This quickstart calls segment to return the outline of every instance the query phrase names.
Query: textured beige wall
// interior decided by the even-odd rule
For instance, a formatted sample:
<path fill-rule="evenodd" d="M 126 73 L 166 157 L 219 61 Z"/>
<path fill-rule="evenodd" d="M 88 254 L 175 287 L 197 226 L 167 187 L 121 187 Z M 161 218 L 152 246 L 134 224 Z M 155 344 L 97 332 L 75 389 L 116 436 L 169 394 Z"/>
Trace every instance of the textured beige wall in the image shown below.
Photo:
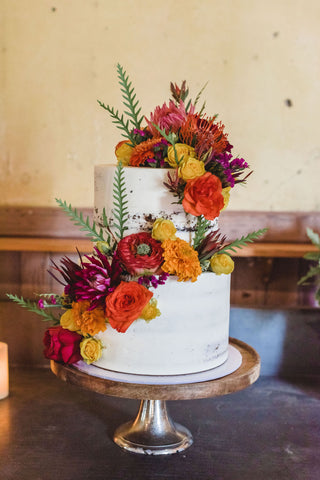
<path fill-rule="evenodd" d="M 106 114 L 97 104 L 97 98 L 121 109 L 121 100 L 116 77 L 116 63 L 120 62 L 129 72 L 144 111 L 148 115 L 153 107 L 167 100 L 169 82 L 186 79 L 194 96 L 208 79 L 205 94 L 208 114 L 219 113 L 235 152 L 246 159 L 255 171 L 246 187 L 234 190 L 230 208 L 251 210 L 318 210 L 320 206 L 319 180 L 320 146 L 319 128 L 320 124 L 320 2 L 316 0 L 165 0 L 158 2 L 147 0 L 1 0 L 0 5 L 1 21 L 0 158 L 0 205 L 54 206 L 54 197 L 58 196 L 77 206 L 93 205 L 93 165 L 99 163 L 112 163 L 114 146 L 121 136 Z"/>

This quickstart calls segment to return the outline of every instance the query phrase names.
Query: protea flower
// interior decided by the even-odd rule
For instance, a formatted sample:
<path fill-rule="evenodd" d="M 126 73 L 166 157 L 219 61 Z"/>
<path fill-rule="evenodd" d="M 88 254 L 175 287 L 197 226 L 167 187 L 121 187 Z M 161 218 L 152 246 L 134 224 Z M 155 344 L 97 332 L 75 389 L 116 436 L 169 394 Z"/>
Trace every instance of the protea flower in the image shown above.
<path fill-rule="evenodd" d="M 176 133 L 185 121 L 187 117 L 187 115 L 183 101 L 181 99 L 179 104 L 177 105 L 170 99 L 168 107 L 165 102 L 162 107 L 157 106 L 154 112 L 150 114 L 150 119 L 146 119 L 149 129 L 154 136 L 158 136 L 160 134 L 154 126 L 155 123 L 160 129 L 165 129 L 167 135 L 169 132 Z"/>

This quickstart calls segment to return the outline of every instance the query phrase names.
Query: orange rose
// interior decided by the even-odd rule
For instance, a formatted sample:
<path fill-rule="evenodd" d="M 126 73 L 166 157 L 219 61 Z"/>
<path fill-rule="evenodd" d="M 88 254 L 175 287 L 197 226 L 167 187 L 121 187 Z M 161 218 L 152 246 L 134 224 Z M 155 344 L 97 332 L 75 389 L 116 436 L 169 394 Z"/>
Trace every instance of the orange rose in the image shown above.
<path fill-rule="evenodd" d="M 213 220 L 217 217 L 224 206 L 224 198 L 222 194 L 222 185 L 219 178 L 207 171 L 205 174 L 187 182 L 184 192 L 184 197 L 182 203 L 185 211 L 195 216 L 203 215 L 208 220 Z"/>
<path fill-rule="evenodd" d="M 127 282 L 122 281 L 111 294 L 106 297 L 106 315 L 110 323 L 111 327 L 120 332 L 124 333 L 133 322 L 135 320 L 140 317 L 142 311 L 154 294 L 147 289 L 147 288 L 133 281 Z"/>

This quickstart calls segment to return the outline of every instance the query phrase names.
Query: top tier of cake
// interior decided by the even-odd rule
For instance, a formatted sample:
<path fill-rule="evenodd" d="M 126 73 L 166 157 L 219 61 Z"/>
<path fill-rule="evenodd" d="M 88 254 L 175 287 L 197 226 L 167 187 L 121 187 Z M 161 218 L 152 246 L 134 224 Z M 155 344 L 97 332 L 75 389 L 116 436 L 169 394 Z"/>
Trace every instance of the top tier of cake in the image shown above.
<path fill-rule="evenodd" d="M 196 218 L 186 214 L 181 204 L 177 203 L 178 199 L 172 195 L 164 184 L 168 179 L 168 172 L 174 173 L 174 169 L 159 168 L 144 168 L 124 167 L 124 172 L 127 198 L 128 202 L 127 206 L 129 212 L 126 235 L 143 231 L 151 231 L 154 221 L 159 217 L 171 220 L 174 224 L 177 230 L 177 236 L 185 240 L 190 242 L 196 225 Z M 95 167 L 95 210 L 94 214 L 97 225 L 102 227 L 102 216 L 104 207 L 111 228 L 114 221 L 113 206 L 113 185 L 117 166 L 111 165 L 99 165 Z M 216 228 L 216 219 L 212 224 L 212 229 Z"/>

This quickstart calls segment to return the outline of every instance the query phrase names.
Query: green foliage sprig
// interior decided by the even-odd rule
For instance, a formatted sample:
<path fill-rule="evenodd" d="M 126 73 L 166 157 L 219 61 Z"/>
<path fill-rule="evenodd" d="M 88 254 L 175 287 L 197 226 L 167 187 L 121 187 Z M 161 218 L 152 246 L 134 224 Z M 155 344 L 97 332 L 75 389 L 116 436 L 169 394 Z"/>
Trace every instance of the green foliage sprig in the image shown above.
<path fill-rule="evenodd" d="M 117 166 L 114 179 L 113 188 L 113 212 L 114 216 L 118 223 L 114 222 L 114 226 L 118 231 L 114 233 L 119 239 L 123 239 L 124 233 L 128 228 L 126 225 L 128 218 L 128 214 L 129 212 L 127 207 L 128 201 L 125 199 L 127 198 L 125 182 L 124 171 L 121 162 Z"/>
<path fill-rule="evenodd" d="M 251 243 L 266 233 L 267 229 L 268 228 L 264 228 L 257 231 L 252 232 L 245 236 L 242 236 L 241 238 L 234 241 L 229 244 L 224 246 L 218 253 L 220 254 L 230 252 L 236 252 L 237 249 L 240 249 L 244 247 L 249 243 Z"/>
<path fill-rule="evenodd" d="M 135 129 L 141 129 L 141 124 L 144 116 L 140 115 L 141 109 L 139 106 L 139 102 L 136 98 L 136 93 L 134 92 L 134 88 L 131 81 L 129 81 L 129 77 L 126 72 L 120 64 L 117 64 L 118 77 L 124 105 L 127 109 L 124 113 L 130 118 L 126 119 L 123 114 L 120 114 L 119 111 L 108 105 L 106 105 L 98 100 L 99 105 L 107 111 L 110 115 L 114 124 L 123 132 L 122 136 L 129 139 L 133 147 L 136 143 L 133 131 Z"/>
<path fill-rule="evenodd" d="M 305 275 L 298 281 L 298 285 L 304 285 L 308 284 L 310 279 L 319 275 L 320 275 L 320 238 L 318 234 L 311 229 L 307 227 L 307 235 L 313 245 L 317 247 L 319 251 L 311 252 L 306 253 L 303 258 L 316 262 L 318 264 L 310 266 L 310 267 L 306 275 Z M 315 298 L 320 305 L 320 287 L 316 290 Z"/>
<path fill-rule="evenodd" d="M 103 242 L 105 241 L 102 228 L 99 229 L 99 232 L 97 231 L 95 222 L 92 223 L 92 226 L 90 226 L 90 220 L 88 216 L 85 221 L 83 217 L 82 212 L 78 213 L 77 208 L 72 208 L 71 204 L 67 205 L 66 201 L 61 200 L 56 198 L 56 201 L 58 204 L 70 218 L 76 226 L 80 226 L 80 230 L 89 232 L 85 234 L 94 242 L 102 241 Z"/>
<path fill-rule="evenodd" d="M 202 215 L 197 217 L 197 223 L 194 237 L 193 242 L 193 248 L 196 250 L 204 238 L 205 234 L 208 229 L 210 225 L 210 221 L 205 219 Z"/>
<path fill-rule="evenodd" d="M 107 111 L 110 115 L 112 119 L 112 123 L 114 123 L 119 129 L 123 131 L 122 136 L 129 139 L 132 145 L 134 145 L 135 144 L 134 139 L 134 135 L 132 131 L 129 126 L 129 120 L 125 120 L 123 114 L 120 115 L 118 110 L 116 110 L 108 105 L 106 105 L 98 100 L 99 105 Z"/>
<path fill-rule="evenodd" d="M 26 300 L 22 297 L 18 297 L 17 295 L 7 294 L 8 298 L 18 304 L 22 307 L 27 309 L 29 311 L 37 314 L 41 316 L 44 322 L 45 321 L 49 321 L 53 323 L 54 325 L 58 325 L 60 323 L 60 319 L 54 316 L 54 315 L 39 307 L 37 303 L 29 300 Z M 49 305 L 45 304 L 45 308 L 52 307 L 61 307 L 61 305 L 57 304 L 53 305 Z"/>
<path fill-rule="evenodd" d="M 196 97 L 193 106 L 194 104 L 194 108 L 195 107 L 200 99 L 200 98 L 208 83 L 209 82 L 206 82 L 199 92 Z M 200 110 L 199 114 L 201 117 L 201 115 L 205 108 L 206 104 L 205 100 Z M 190 101 L 191 103 L 190 99 L 189 102 L 187 106 L 186 111 L 188 111 L 190 107 Z"/>
<path fill-rule="evenodd" d="M 124 105 L 130 110 L 123 112 L 130 117 L 130 123 L 134 126 L 132 128 L 141 129 L 141 123 L 143 119 L 143 115 L 139 117 L 141 111 L 141 107 L 138 108 L 139 102 L 136 98 L 136 94 L 134 92 L 134 88 L 131 81 L 129 81 L 129 77 L 126 73 L 121 65 L 117 64 L 118 77 L 121 89 Z"/>

